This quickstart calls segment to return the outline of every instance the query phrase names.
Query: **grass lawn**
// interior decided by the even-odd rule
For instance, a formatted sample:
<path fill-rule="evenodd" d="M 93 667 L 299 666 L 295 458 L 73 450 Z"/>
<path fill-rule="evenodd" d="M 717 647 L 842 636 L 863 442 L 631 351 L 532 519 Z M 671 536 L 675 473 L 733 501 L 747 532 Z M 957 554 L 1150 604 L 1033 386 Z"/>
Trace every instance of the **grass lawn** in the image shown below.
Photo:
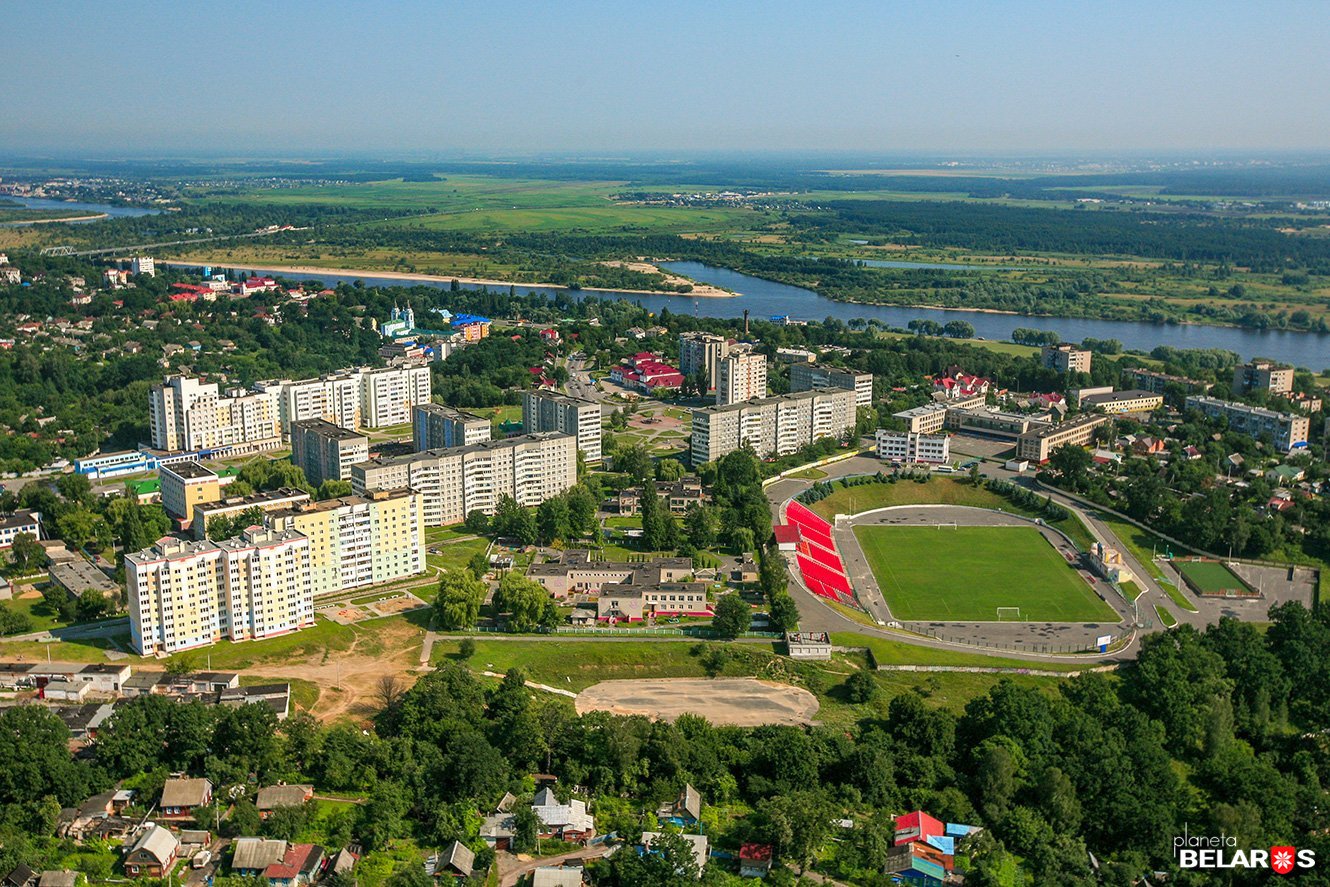
<path fill-rule="evenodd" d="M 1128 550 L 1142 563 L 1153 578 L 1161 581 L 1166 579 L 1165 575 L 1152 558 L 1152 552 L 1164 553 L 1173 547 L 1169 543 L 1143 529 L 1105 512 L 1096 512 L 1094 516 L 1108 526 Z"/>
<path fill-rule="evenodd" d="M 476 639 L 476 653 L 465 664 L 476 671 L 488 670 L 503 673 L 514 667 L 521 668 L 530 680 L 578 692 L 602 680 L 656 677 L 704 677 L 706 673 L 698 657 L 690 652 L 700 642 L 689 639 L 674 642 L 618 641 L 533 641 L 529 643 Z M 455 657 L 460 641 L 448 639 L 436 642 L 433 653 L 437 661 Z"/>
<path fill-rule="evenodd" d="M 278 679 L 264 676 L 252 675 L 240 675 L 240 686 L 253 686 L 277 683 L 289 683 L 291 688 L 291 699 L 293 710 L 297 708 L 308 711 L 317 701 L 321 691 L 318 685 L 312 681 L 301 679 L 290 678 Z"/>
<path fill-rule="evenodd" d="M 984 488 L 977 488 L 968 482 L 949 477 L 933 477 L 925 482 L 902 480 L 892 483 L 875 483 L 844 487 L 838 486 L 831 495 L 809 506 L 811 510 L 829 520 L 837 514 L 854 514 L 884 507 L 925 504 L 941 504 L 976 507 L 1033 517 L 1037 515 Z M 1066 533 L 1083 550 L 1088 549 L 1094 540 L 1081 521 L 1073 516 L 1066 520 L 1050 524 Z"/>
<path fill-rule="evenodd" d="M 110 638 L 91 638 L 44 643 L 33 641 L 20 642 L 16 641 L 0 643 L 0 658 L 11 661 L 45 662 L 49 653 L 51 660 L 71 662 L 107 662 L 107 651 L 130 651 L 130 637 L 127 628 L 124 633 Z"/>
<path fill-rule="evenodd" d="M 489 546 L 488 540 L 481 538 L 442 544 L 438 548 L 439 553 L 427 553 L 426 560 L 428 565 L 434 567 L 440 567 L 450 571 L 464 569 L 475 554 L 485 552 Z"/>
<path fill-rule="evenodd" d="M 63 626 L 67 624 L 59 618 L 58 613 L 46 602 L 45 597 L 24 598 L 16 597 L 0 604 L 3 608 L 29 616 L 32 624 L 30 631 L 41 631 Z M 33 589 L 32 585 L 22 585 L 18 587 L 25 593 Z"/>
<path fill-rule="evenodd" d="M 1206 594 L 1247 593 L 1247 586 L 1224 563 L 1209 561 L 1195 561 L 1175 560 L 1171 563 L 1193 586 Z"/>
<path fill-rule="evenodd" d="M 1156 604 L 1154 608 L 1161 622 L 1165 627 L 1170 628 L 1176 626 L 1177 620 L 1164 608 L 1160 605 Z"/>
<path fill-rule="evenodd" d="M 1021 618 L 1036 621 L 1081 622 L 1117 622 L 1115 613 L 1100 599 L 1034 527 L 963 527 L 956 529 L 866 526 L 854 530 L 894 617 L 903 620 L 996 621 L 998 607 L 1019 607 Z"/>
<path fill-rule="evenodd" d="M 818 480 L 826 477 L 827 473 L 821 469 L 815 468 L 809 468 L 787 475 L 787 477 L 801 479 Z"/>
<path fill-rule="evenodd" d="M 1165 579 L 1161 579 L 1158 584 L 1172 601 L 1180 608 L 1190 612 L 1198 612 L 1198 608 L 1187 598 L 1183 590 Z"/>
<path fill-rule="evenodd" d="M 459 524 L 454 526 L 440 527 L 427 527 L 424 531 L 424 537 L 426 544 L 432 544 L 449 541 L 455 539 L 463 539 L 470 538 L 475 535 L 466 529 L 464 525 Z"/>

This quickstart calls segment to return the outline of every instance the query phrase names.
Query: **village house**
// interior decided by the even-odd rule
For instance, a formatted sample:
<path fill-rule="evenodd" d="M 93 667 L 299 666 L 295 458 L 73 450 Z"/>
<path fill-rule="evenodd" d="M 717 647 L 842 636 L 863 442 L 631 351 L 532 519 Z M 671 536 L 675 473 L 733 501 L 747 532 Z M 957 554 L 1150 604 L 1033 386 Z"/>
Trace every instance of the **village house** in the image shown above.
<path fill-rule="evenodd" d="M 141 833 L 124 859 L 124 871 L 132 877 L 163 878 L 169 873 L 176 863 L 180 845 L 178 839 L 165 827 L 154 824 Z"/>
<path fill-rule="evenodd" d="M 587 813 L 585 800 L 573 799 L 566 804 L 560 802 L 550 787 L 546 787 L 537 792 L 531 808 L 540 822 L 540 837 L 555 838 L 572 843 L 582 843 L 595 835 L 594 817 Z"/>
<path fill-rule="evenodd" d="M 425 871 L 428 876 L 437 880 L 444 877 L 469 878 L 473 871 L 475 853 L 459 841 L 455 840 L 441 852 L 428 857 L 425 863 Z"/>
<path fill-rule="evenodd" d="M 213 786 L 207 778 L 172 778 L 165 781 L 159 803 L 160 815 L 166 818 L 183 819 L 193 817 L 196 811 L 212 803 Z"/>
<path fill-rule="evenodd" d="M 313 798 L 313 785 L 276 785 L 260 789 L 257 795 L 255 804 L 261 818 L 266 818 L 275 810 L 282 807 L 298 807 L 302 806 Z"/>

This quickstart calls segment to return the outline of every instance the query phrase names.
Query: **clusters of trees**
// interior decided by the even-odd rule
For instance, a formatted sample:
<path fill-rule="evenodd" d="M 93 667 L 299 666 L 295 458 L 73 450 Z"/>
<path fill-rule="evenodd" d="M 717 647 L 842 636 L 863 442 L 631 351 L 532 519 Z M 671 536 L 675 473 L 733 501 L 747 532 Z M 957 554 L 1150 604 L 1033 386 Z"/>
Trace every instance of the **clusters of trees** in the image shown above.
<path fill-rule="evenodd" d="M 911 321 L 906 325 L 909 330 L 923 336 L 945 336 L 951 338 L 972 338 L 976 335 L 973 325 L 965 321 L 950 321 L 944 324 L 926 319 L 916 319 Z"/>
<path fill-rule="evenodd" d="M 871 884 L 891 843 L 891 813 L 920 807 L 943 819 L 985 826 L 990 834 L 975 847 L 968 879 L 978 884 L 1125 885 L 1173 864 L 1171 838 L 1183 832 L 1232 834 L 1243 848 L 1288 843 L 1330 853 L 1329 757 L 1320 736 L 1330 724 L 1330 622 L 1292 602 L 1272 608 L 1268 632 L 1227 618 L 1203 633 L 1187 626 L 1143 638 L 1137 663 L 1114 676 L 1087 674 L 1060 683 L 1053 693 L 1003 680 L 955 714 L 911 692 L 899 695 L 853 726 L 718 728 L 690 715 L 671 723 L 597 712 L 578 717 L 564 698 L 531 694 L 518 668 L 489 689 L 461 664 L 447 663 L 403 693 L 386 694 L 372 732 L 347 725 L 323 726 L 301 713 L 279 724 L 267 706 L 216 707 L 146 696 L 119 705 L 86 755 L 71 756 L 63 723 L 43 706 L 15 706 L 0 713 L 0 865 L 47 865 L 57 811 L 124 779 L 149 803 L 171 771 L 207 776 L 238 806 L 219 822 L 224 833 L 297 834 L 299 821 L 259 824 L 249 808 L 255 787 L 281 780 L 313 783 L 319 791 L 364 793 L 365 803 L 345 807 L 322 825 L 332 843 L 356 841 L 371 852 L 407 836 L 423 847 L 442 847 L 455 838 L 479 850 L 478 821 L 507 790 L 528 801 L 534 787 L 526 775 L 538 770 L 587 792 L 600 829 L 633 841 L 651 821 L 646 814 L 691 782 L 712 805 L 743 804 L 751 814 L 708 827 L 713 842 L 728 848 L 745 839 L 774 844 L 779 859 L 793 866 L 810 864 L 830 841 L 831 819 L 851 814 L 857 822 L 823 867 L 833 877 Z M 635 864 L 601 865 L 593 874 L 599 884 L 646 884 Z M 881 690 L 846 686 L 846 693 L 876 695 Z"/>

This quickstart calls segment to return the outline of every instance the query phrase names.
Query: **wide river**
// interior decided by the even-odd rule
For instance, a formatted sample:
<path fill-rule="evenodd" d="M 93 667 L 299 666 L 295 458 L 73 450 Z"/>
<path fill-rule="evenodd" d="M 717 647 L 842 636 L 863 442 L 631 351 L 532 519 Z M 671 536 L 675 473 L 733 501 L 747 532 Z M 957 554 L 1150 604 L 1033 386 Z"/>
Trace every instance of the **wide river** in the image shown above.
<path fill-rule="evenodd" d="M 586 289 L 573 294 L 630 299 L 655 312 L 667 306 L 671 312 L 728 318 L 741 317 L 746 308 L 755 320 L 785 315 L 794 320 L 822 320 L 830 316 L 844 321 L 875 318 L 891 327 L 905 328 L 912 319 L 931 319 L 943 324 L 953 319 L 970 322 L 979 337 L 992 340 L 1009 340 L 1014 329 L 1020 327 L 1057 331 L 1065 341 L 1079 342 L 1088 337 L 1120 340 L 1126 349 L 1149 351 L 1161 344 L 1190 349 L 1218 348 L 1235 352 L 1244 360 L 1259 356 L 1319 371 L 1330 367 L 1330 336 L 1302 332 L 1259 330 L 1192 324 L 1156 324 L 1130 321 L 1022 316 L 966 310 L 949 310 L 845 303 L 827 299 L 812 291 L 692 261 L 660 263 L 662 268 L 738 293 L 732 298 L 695 298 L 685 295 L 646 295 Z M 356 274 L 319 273 L 302 276 L 330 281 L 360 279 L 365 285 L 384 287 L 422 285 L 449 288 L 449 281 L 415 281 Z M 562 289 L 515 284 L 517 291 L 553 295 Z M 229 270 L 250 273 L 285 274 L 277 268 L 232 268 Z M 458 284 L 463 289 L 484 289 L 482 284 Z"/>
<path fill-rule="evenodd" d="M 76 211 L 114 216 L 132 217 L 157 214 L 162 210 L 143 207 L 85 203 L 41 198 L 34 198 L 9 195 L 0 195 L 0 209 L 7 203 L 12 204 L 16 203 L 25 208 L 66 211 Z"/>

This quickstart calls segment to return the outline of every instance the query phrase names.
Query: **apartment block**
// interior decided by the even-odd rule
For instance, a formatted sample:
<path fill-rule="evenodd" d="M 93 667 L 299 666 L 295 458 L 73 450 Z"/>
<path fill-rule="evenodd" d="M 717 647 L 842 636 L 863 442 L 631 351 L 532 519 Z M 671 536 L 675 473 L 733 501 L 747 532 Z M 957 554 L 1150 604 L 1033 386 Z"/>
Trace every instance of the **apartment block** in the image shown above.
<path fill-rule="evenodd" d="M 309 583 L 310 540 L 295 532 L 255 529 L 225 542 L 166 540 L 125 558 L 132 646 L 142 655 L 173 652 L 208 645 L 222 639 L 243 640 L 270 637 L 312 624 L 314 616 Z"/>
<path fill-rule="evenodd" d="M 1259 407 L 1198 395 L 1187 397 L 1186 409 L 1196 410 L 1213 419 L 1223 418 L 1227 420 L 1230 428 L 1257 438 L 1268 435 L 1280 451 L 1288 452 L 1306 444 L 1310 429 L 1310 416 L 1282 413 Z"/>
<path fill-rule="evenodd" d="M 151 277 L 155 277 L 155 260 L 151 257 L 136 257 L 131 260 L 131 273 L 135 275 L 145 275 Z"/>
<path fill-rule="evenodd" d="M 293 530 L 308 538 L 310 546 L 309 568 L 311 596 L 318 597 L 362 586 L 383 583 L 418 574 L 425 569 L 424 539 L 419 496 L 411 490 L 377 490 L 364 496 L 350 496 L 304 504 L 269 515 L 269 523 L 276 528 Z"/>
<path fill-rule="evenodd" d="M 1112 420 L 1108 415 L 1086 413 L 1060 424 L 1034 428 L 1020 435 L 1017 439 L 1017 459 L 1040 463 L 1047 461 L 1052 452 L 1062 445 L 1084 446 L 1092 441 L 1095 429 Z"/>
<path fill-rule="evenodd" d="M 700 371 L 705 372 L 710 387 L 714 387 L 719 376 L 719 362 L 729 354 L 729 343 L 727 338 L 703 332 L 687 332 L 680 335 L 680 372 L 685 376 L 691 376 Z"/>
<path fill-rule="evenodd" d="M 168 515 L 179 520 L 187 526 L 193 515 L 195 506 L 217 501 L 222 498 L 220 478 L 216 473 L 195 461 L 185 461 L 161 466 L 159 476 L 162 504 Z"/>
<path fill-rule="evenodd" d="M 1047 345 L 1042 348 L 1041 361 L 1044 368 L 1051 369 L 1064 373 L 1075 372 L 1090 372 L 1093 352 L 1065 343 L 1054 345 Z"/>
<path fill-rule="evenodd" d="M 413 435 L 413 448 L 418 452 L 426 450 L 469 445 L 490 440 L 492 436 L 490 420 L 439 404 L 426 403 L 415 405 L 412 413 Z"/>
<path fill-rule="evenodd" d="M 292 462 L 303 470 L 307 481 L 316 487 L 327 480 L 350 480 L 350 467 L 369 458 L 368 439 L 362 435 L 322 419 L 309 419 L 290 423 L 290 439 L 292 450 Z"/>
<path fill-rule="evenodd" d="M 790 384 L 792 392 L 796 392 L 834 388 L 842 388 L 855 392 L 855 408 L 871 408 L 873 395 L 873 378 L 871 373 L 863 373 L 841 368 L 816 364 L 796 363 L 790 366 Z"/>
<path fill-rule="evenodd" d="M 722 405 L 732 404 L 747 400 L 766 397 L 767 391 L 767 365 L 765 356 L 754 351 L 730 353 L 718 363 L 718 375 L 715 381 L 716 403 Z"/>
<path fill-rule="evenodd" d="M 343 428 L 354 430 L 361 426 L 361 398 L 359 370 L 349 370 L 304 380 L 269 380 L 255 383 L 255 391 L 274 391 L 278 399 L 279 418 L 284 434 L 288 435 L 292 422 L 321 419 Z"/>
<path fill-rule="evenodd" d="M 361 494 L 380 489 L 408 488 L 420 494 L 423 525 L 438 526 L 459 523 L 474 509 L 492 515 L 501 496 L 510 496 L 523 506 L 536 505 L 572 487 L 577 481 L 577 437 L 557 432 L 543 432 L 448 449 L 437 449 L 352 466 L 352 487 Z"/>
<path fill-rule="evenodd" d="M 431 372 L 429 366 L 408 366 L 365 369 L 360 371 L 362 421 L 366 427 L 376 428 L 409 423 L 412 418 L 412 408 L 417 404 L 429 403 L 431 396 Z"/>
<path fill-rule="evenodd" d="M 1278 365 L 1268 361 L 1254 360 L 1234 368 L 1232 390 L 1236 396 L 1256 391 L 1263 391 L 1279 395 L 1288 395 L 1293 391 L 1294 371 L 1292 367 Z"/>
<path fill-rule="evenodd" d="M 597 463 L 602 460 L 602 409 L 598 402 L 569 396 L 550 391 L 528 391 L 523 393 L 523 431 L 528 434 L 547 432 L 557 432 L 574 436 L 586 462 Z"/>
<path fill-rule="evenodd" d="M 1179 386 L 1189 393 L 1209 393 L 1212 383 L 1141 368 L 1128 368 L 1123 371 L 1123 382 L 1133 388 L 1157 394 L 1163 394 L 1168 386 L 1173 385 Z"/>
<path fill-rule="evenodd" d="M 154 447 L 165 451 L 229 449 L 233 455 L 275 449 L 282 443 L 277 399 L 272 392 L 234 389 L 220 395 L 217 383 L 202 383 L 199 379 L 176 375 L 151 389 L 149 407 L 151 432 Z"/>
<path fill-rule="evenodd" d="M 760 456 L 783 455 L 795 452 L 808 443 L 827 438 L 836 438 L 853 431 L 857 417 L 854 391 L 840 388 L 829 388 L 819 391 L 808 391 L 732 404 L 695 409 L 692 413 L 691 459 L 694 465 L 713 460 L 744 446 L 751 446 Z"/>
<path fill-rule="evenodd" d="M 945 435 L 922 434 L 883 430 L 878 430 L 876 434 L 877 455 L 880 460 L 901 462 L 944 464 L 949 463 L 949 437 Z"/>

